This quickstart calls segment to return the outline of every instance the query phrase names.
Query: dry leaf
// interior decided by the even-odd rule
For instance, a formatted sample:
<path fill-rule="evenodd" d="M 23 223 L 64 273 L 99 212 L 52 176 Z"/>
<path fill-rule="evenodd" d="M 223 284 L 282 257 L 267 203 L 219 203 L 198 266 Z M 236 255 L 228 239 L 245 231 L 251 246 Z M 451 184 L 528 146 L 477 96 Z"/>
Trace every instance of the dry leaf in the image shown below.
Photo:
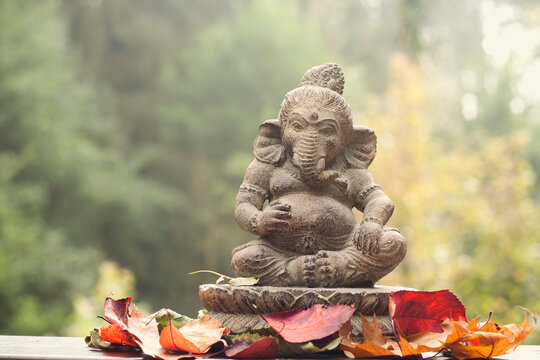
<path fill-rule="evenodd" d="M 258 283 L 259 279 L 252 277 L 239 277 L 235 278 L 230 278 L 229 283 L 230 285 L 237 286 L 250 286 L 254 285 Z"/>
<path fill-rule="evenodd" d="M 128 320 L 129 312 L 129 308 L 132 298 L 128 297 L 123 299 L 116 300 L 109 296 L 106 299 L 104 305 L 104 315 L 107 320 L 112 324 L 127 324 Z"/>
<path fill-rule="evenodd" d="M 342 340 L 339 348 L 344 352 L 347 357 L 352 358 L 378 357 L 383 356 L 402 356 L 402 353 L 398 343 L 385 337 L 382 333 L 379 322 L 374 314 L 372 323 L 361 316 L 362 326 L 362 333 L 364 337 L 364 343 L 359 343 L 352 341 L 350 336 L 352 327 L 349 321 L 340 329 L 339 333 Z"/>
<path fill-rule="evenodd" d="M 535 326 L 537 322 L 535 315 L 529 309 L 524 309 L 534 318 L 534 325 L 528 324 L 527 314 L 521 325 L 514 324 L 506 325 L 500 328 L 489 320 L 486 324 L 479 328 L 475 318 L 469 324 L 470 333 L 461 337 L 453 343 L 446 344 L 446 346 L 451 352 L 453 356 L 459 359 L 476 358 L 482 358 L 486 359 L 506 354 L 512 351 L 525 340 Z M 461 327 L 463 332 L 463 327 L 458 325 L 457 328 Z"/>
<path fill-rule="evenodd" d="M 302 343 L 326 337 L 338 331 L 343 323 L 349 320 L 356 308 L 348 305 L 336 305 L 326 306 L 318 304 L 306 310 L 295 309 L 288 311 L 263 315 L 264 320 L 285 340 L 292 343 Z"/>
<path fill-rule="evenodd" d="M 165 350 L 174 351 L 187 352 L 195 354 L 202 354 L 207 352 L 213 344 L 219 342 L 226 328 L 222 327 L 221 323 L 207 315 L 205 315 L 201 318 L 193 321 L 179 329 L 170 324 L 163 329 L 159 341 Z"/>
<path fill-rule="evenodd" d="M 164 360 L 174 360 L 182 358 L 205 358 L 215 355 L 215 353 L 197 354 L 175 354 L 167 352 L 160 344 L 160 335 L 155 317 L 149 318 L 144 316 L 140 310 L 134 305 L 132 311 L 129 321 L 129 325 L 128 330 L 145 355 Z"/>
<path fill-rule="evenodd" d="M 465 308 L 458 298 L 454 294 L 447 290 L 442 290 L 433 292 L 423 291 L 404 291 L 393 292 L 389 299 L 389 312 L 394 324 L 394 328 L 405 337 L 418 333 L 429 332 L 443 333 L 441 325 L 444 320 L 448 318 L 455 320 L 461 319 L 466 321 Z"/>
<path fill-rule="evenodd" d="M 102 327 L 99 332 L 101 339 L 110 343 L 112 343 L 137 347 L 137 345 L 132 338 L 128 331 L 124 330 L 122 326 L 118 324 L 113 324 L 107 327 Z"/>
<path fill-rule="evenodd" d="M 273 358 L 277 357 L 279 349 L 279 345 L 275 337 L 263 337 L 258 340 L 252 343 L 244 342 L 243 341 L 237 342 L 232 345 L 225 350 L 225 354 L 230 358 L 243 359 L 268 358 Z"/>

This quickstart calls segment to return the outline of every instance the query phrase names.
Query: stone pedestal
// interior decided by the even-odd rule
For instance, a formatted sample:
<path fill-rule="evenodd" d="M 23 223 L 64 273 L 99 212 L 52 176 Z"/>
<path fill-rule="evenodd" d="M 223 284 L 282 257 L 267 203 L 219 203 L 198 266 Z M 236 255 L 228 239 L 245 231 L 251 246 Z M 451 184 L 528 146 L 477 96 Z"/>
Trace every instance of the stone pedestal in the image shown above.
<path fill-rule="evenodd" d="M 212 317 L 217 319 L 234 333 L 238 333 L 249 329 L 259 329 L 269 326 L 254 309 L 253 305 L 257 306 L 262 314 L 298 309 L 306 309 L 316 304 L 334 305 L 339 304 L 351 305 L 357 308 L 351 319 L 353 327 L 353 336 L 360 337 L 362 330 L 360 314 L 370 319 L 376 313 L 384 335 L 393 335 L 393 330 L 388 311 L 388 301 L 390 293 L 401 290 L 411 290 L 400 287 L 376 286 L 372 288 L 316 288 L 294 287 L 252 286 L 240 286 L 206 284 L 199 286 L 199 295 L 202 303 Z"/>

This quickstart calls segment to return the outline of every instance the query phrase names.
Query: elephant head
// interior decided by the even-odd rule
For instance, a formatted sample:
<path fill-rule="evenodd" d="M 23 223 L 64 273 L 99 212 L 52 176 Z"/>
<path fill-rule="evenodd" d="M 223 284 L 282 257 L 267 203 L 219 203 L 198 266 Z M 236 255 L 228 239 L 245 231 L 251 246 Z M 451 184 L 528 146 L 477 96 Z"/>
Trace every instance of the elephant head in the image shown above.
<path fill-rule="evenodd" d="M 284 128 L 280 120 L 268 120 L 261 124 L 259 132 L 254 145 L 254 154 L 259 161 L 278 166 L 288 158 L 298 169 L 303 180 L 311 186 L 316 187 L 326 185 L 333 181 L 341 188 L 347 188 L 346 181 L 338 170 L 329 168 L 337 159 L 342 158 L 346 167 L 352 168 L 365 169 L 370 165 L 376 155 L 376 135 L 370 128 L 363 126 L 343 127 L 325 111 L 318 111 L 316 120 L 311 109 L 307 111 L 293 111 Z"/>
<path fill-rule="evenodd" d="M 358 168 L 367 168 L 375 156 L 376 148 L 376 137 L 373 131 L 367 127 L 353 126 L 350 107 L 341 95 L 344 87 L 343 73 L 337 64 L 324 64 L 310 69 L 305 74 L 299 87 L 287 93 L 281 107 L 278 120 L 269 120 L 262 124 L 255 145 L 255 155 L 260 162 L 279 164 L 287 157 L 298 168 L 303 180 L 311 186 L 322 186 L 334 181 L 340 187 L 347 187 L 346 181 L 332 165 L 340 156 L 344 157 L 347 166 Z"/>

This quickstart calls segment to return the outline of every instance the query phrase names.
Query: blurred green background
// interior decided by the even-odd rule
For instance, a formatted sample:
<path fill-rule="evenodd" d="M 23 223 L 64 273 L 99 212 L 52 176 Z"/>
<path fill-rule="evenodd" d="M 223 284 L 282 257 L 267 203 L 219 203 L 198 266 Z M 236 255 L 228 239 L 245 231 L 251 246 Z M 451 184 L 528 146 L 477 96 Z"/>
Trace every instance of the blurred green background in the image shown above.
<path fill-rule="evenodd" d="M 463 300 L 470 316 L 490 314 L 498 323 L 521 322 L 523 313 L 518 304 L 540 313 L 540 59 L 540 3 L 533 1 L 502 0 L 466 1 L 389 0 L 341 1 L 276 1 L 80 0 L 48 1 L 0 0 L 0 334 L 49 334 L 81 336 L 98 324 L 104 298 L 112 292 L 118 297 L 130 295 L 150 309 L 168 307 L 191 316 L 200 308 L 196 286 L 217 280 L 212 275 L 187 275 L 191 270 L 208 269 L 231 275 L 229 254 L 234 247 L 254 238 L 237 227 L 233 218 L 233 201 L 249 161 L 259 122 L 276 117 L 284 94 L 298 85 L 305 69 L 328 61 L 342 65 L 346 77 L 345 96 L 353 108 L 356 123 L 371 126 L 379 136 L 379 154 L 371 168 L 376 180 L 394 201 L 397 208 L 389 224 L 402 230 L 409 243 L 407 259 L 382 282 L 429 290 L 449 288 Z M 528 341 L 540 343 L 540 334 L 537 330 Z"/>

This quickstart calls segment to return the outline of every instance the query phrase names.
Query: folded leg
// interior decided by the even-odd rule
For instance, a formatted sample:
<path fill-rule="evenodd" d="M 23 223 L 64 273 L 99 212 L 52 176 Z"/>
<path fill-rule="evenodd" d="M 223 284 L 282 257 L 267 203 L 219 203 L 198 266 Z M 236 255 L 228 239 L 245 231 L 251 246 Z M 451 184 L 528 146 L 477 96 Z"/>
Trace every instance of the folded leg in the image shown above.
<path fill-rule="evenodd" d="M 258 278 L 261 285 L 279 285 L 283 286 L 290 282 L 286 267 L 287 260 L 292 255 L 277 248 L 265 240 L 261 239 L 257 239 L 233 249 L 231 266 L 236 275 L 245 277 L 249 276 Z"/>

